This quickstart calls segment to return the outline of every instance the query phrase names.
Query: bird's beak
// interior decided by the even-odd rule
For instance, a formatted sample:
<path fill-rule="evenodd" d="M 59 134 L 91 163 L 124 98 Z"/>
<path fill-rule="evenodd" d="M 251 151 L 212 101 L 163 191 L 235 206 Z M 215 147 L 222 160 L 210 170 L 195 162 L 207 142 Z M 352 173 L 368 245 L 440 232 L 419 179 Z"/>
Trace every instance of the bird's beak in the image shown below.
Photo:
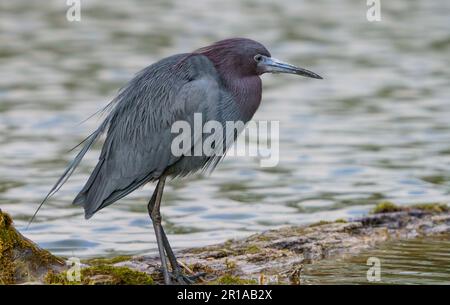
<path fill-rule="evenodd" d="M 261 59 L 258 64 L 258 68 L 264 72 L 273 73 L 283 73 L 294 74 L 312 78 L 319 79 L 323 79 L 322 77 L 315 73 L 311 71 L 291 65 L 271 57 L 263 56 L 261 54 Z"/>

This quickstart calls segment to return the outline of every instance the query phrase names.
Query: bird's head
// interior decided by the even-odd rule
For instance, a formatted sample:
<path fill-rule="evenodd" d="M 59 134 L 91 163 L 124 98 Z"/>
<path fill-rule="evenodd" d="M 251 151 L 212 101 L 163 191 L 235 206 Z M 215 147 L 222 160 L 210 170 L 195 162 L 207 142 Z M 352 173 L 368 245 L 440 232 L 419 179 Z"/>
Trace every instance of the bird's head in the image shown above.
<path fill-rule="evenodd" d="M 242 38 L 232 38 L 219 41 L 209 46 L 199 49 L 195 52 L 206 56 L 217 66 L 224 70 L 231 72 L 238 73 L 242 75 L 261 75 L 265 73 L 283 73 L 294 74 L 318 79 L 322 79 L 322 77 L 313 72 L 281 61 L 271 57 L 270 52 L 260 43 L 250 39 Z"/>

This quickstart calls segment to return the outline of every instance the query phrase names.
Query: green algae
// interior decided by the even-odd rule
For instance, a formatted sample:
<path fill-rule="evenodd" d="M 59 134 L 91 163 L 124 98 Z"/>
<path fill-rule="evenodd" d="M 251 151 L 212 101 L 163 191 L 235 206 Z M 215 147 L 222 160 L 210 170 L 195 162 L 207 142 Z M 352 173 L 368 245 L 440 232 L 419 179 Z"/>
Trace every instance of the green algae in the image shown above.
<path fill-rule="evenodd" d="M 372 209 L 371 213 L 375 214 L 386 213 L 397 212 L 402 210 L 402 208 L 394 204 L 393 202 L 389 201 L 381 201 Z"/>
<path fill-rule="evenodd" d="M 226 274 L 224 275 L 209 283 L 209 284 L 214 285 L 247 285 L 258 284 L 256 280 L 254 279 L 248 279 L 242 278 L 230 274 Z"/>
<path fill-rule="evenodd" d="M 450 210 L 448 206 L 444 204 L 438 203 L 422 203 L 424 204 L 419 204 L 412 206 L 415 208 L 425 211 L 433 213 L 442 213 L 447 212 Z"/>
<path fill-rule="evenodd" d="M 197 263 L 189 264 L 188 267 L 193 273 L 201 273 L 212 274 L 216 271 L 214 269 L 209 266 L 205 264 L 202 264 L 198 262 L 195 262 Z"/>
<path fill-rule="evenodd" d="M 65 264 L 63 260 L 53 255 L 49 252 L 40 248 L 31 241 L 18 232 L 14 227 L 12 217 L 0 210 L 0 284 L 12 284 L 38 280 L 50 269 L 57 269 L 62 268 Z"/>
<path fill-rule="evenodd" d="M 153 278 L 146 273 L 134 270 L 127 267 L 119 267 L 108 265 L 97 265 L 84 268 L 81 269 L 80 274 L 80 281 L 69 281 L 65 271 L 60 273 L 49 272 L 44 279 L 45 284 L 73 285 L 150 285 L 154 284 Z"/>
<path fill-rule="evenodd" d="M 442 213 L 447 212 L 450 210 L 448 206 L 444 204 L 440 203 L 423 203 L 410 206 L 401 207 L 397 205 L 390 201 L 383 201 L 379 203 L 372 209 L 371 213 L 374 214 L 389 213 L 403 211 L 408 211 L 412 209 L 415 209 L 431 213 Z"/>
<path fill-rule="evenodd" d="M 336 223 L 348 223 L 348 221 L 342 218 L 338 218 L 340 219 L 337 219 L 333 222 Z"/>
<path fill-rule="evenodd" d="M 10 232 L 10 227 L 12 223 L 11 217 L 7 214 L 0 211 L 0 266 L 3 266 L 0 270 L 0 284 L 7 284 L 14 283 L 14 265 L 12 256 L 12 252 L 17 239 L 17 236 L 13 233 Z"/>
<path fill-rule="evenodd" d="M 247 254 L 254 254 L 259 253 L 263 250 L 261 248 L 256 245 L 251 245 L 247 247 L 244 252 Z"/>
<path fill-rule="evenodd" d="M 83 260 L 83 264 L 84 263 L 91 266 L 98 265 L 113 265 L 121 262 L 128 261 L 133 257 L 129 255 L 120 255 L 118 256 L 117 256 L 109 258 L 94 258 Z"/>
<path fill-rule="evenodd" d="M 334 221 L 320 221 L 309 225 L 308 227 L 315 227 L 325 225 L 336 223 L 347 223 L 347 220 L 340 218 L 341 219 L 337 219 Z"/>

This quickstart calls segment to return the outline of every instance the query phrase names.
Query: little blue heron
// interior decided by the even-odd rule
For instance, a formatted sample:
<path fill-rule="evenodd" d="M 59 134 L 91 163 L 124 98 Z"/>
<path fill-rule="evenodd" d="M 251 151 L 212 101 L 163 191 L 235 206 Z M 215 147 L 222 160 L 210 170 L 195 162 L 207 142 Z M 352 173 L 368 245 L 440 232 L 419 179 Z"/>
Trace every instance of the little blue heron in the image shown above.
<path fill-rule="evenodd" d="M 83 147 L 44 199 L 33 216 L 31 222 L 44 202 L 61 188 L 76 168 L 85 154 L 101 134 L 106 133 L 106 138 L 97 164 L 86 183 L 74 200 L 74 204 L 83 206 L 86 220 L 91 218 L 96 212 L 113 203 L 149 182 L 158 182 L 147 207 L 153 224 L 159 251 L 163 275 L 165 283 L 192 283 L 195 278 L 184 275 L 171 248 L 161 223 L 160 206 L 166 177 L 182 177 L 205 168 L 214 169 L 222 156 L 198 155 L 187 154 L 174 155 L 171 150 L 171 143 L 176 135 L 170 131 L 173 123 L 182 119 L 192 125 L 194 114 L 201 114 L 205 122 L 215 120 L 224 125 L 228 121 L 240 121 L 247 123 L 253 116 L 261 102 L 262 88 L 260 76 L 265 73 L 289 73 L 319 79 L 320 76 L 310 71 L 276 60 L 262 44 L 246 38 L 232 38 L 219 41 L 190 53 L 178 54 L 163 59 L 143 69 L 120 91 L 115 99 L 105 108 L 109 113 L 98 129 L 83 141 Z M 169 274 L 167 257 L 173 271 Z M 231 143 L 226 143 L 225 151 Z"/>

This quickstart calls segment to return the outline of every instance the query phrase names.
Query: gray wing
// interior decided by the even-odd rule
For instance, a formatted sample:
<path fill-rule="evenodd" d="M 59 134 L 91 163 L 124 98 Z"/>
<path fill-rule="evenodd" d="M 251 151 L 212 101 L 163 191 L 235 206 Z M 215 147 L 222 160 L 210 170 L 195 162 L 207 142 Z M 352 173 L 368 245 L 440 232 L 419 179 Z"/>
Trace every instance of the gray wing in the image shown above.
<path fill-rule="evenodd" d="M 172 124 L 179 120 L 185 120 L 192 126 L 194 113 L 201 113 L 206 120 L 216 119 L 222 96 L 217 73 L 213 65 L 205 56 L 180 54 L 162 60 L 144 69 L 125 87 L 108 107 L 112 110 L 99 128 L 88 138 L 82 149 L 47 195 L 35 213 L 30 223 L 44 202 L 60 188 L 73 172 L 87 151 L 100 135 L 105 131 L 107 135 L 97 164 L 86 183 L 72 203 L 84 206 L 86 219 L 90 217 L 96 212 L 130 193 L 147 182 L 158 179 L 165 170 L 182 158 L 171 153 L 172 139 L 178 135 L 170 132 Z"/>
<path fill-rule="evenodd" d="M 97 165 L 86 184 L 73 202 L 84 206 L 86 218 L 90 218 L 94 213 L 120 199 L 146 183 L 159 178 L 165 170 L 174 164 L 182 157 L 173 155 L 171 151 L 172 140 L 178 135 L 170 131 L 173 123 L 179 120 L 187 121 L 192 127 L 194 113 L 201 113 L 206 120 L 215 119 L 221 96 L 218 80 L 209 73 L 200 73 L 193 79 L 185 78 L 183 74 L 174 74 L 168 75 L 167 79 L 156 79 L 145 73 L 128 86 L 133 92 L 129 92 L 122 95 L 128 99 L 119 102 L 111 114 L 107 136 Z M 205 64 L 200 60 L 196 64 Z M 139 95 L 134 95 L 138 89 Z"/>
<path fill-rule="evenodd" d="M 173 155 L 171 151 L 171 143 L 176 134 L 170 133 L 170 122 L 166 121 L 167 125 L 158 130 L 147 131 L 139 126 L 132 127 L 122 120 L 114 123 L 116 127 L 108 135 L 103 152 L 95 169 L 91 175 L 87 183 L 74 201 L 75 204 L 80 204 L 84 206 L 87 219 L 100 209 L 120 199 L 144 184 L 161 176 L 165 170 L 177 162 L 182 157 Z M 204 100 L 205 96 L 204 87 L 199 88 L 198 84 L 191 84 L 187 93 L 192 97 Z M 206 113 L 208 111 L 199 104 L 196 112 Z M 189 113 L 185 112 L 186 120 L 192 125 Z M 125 134 L 120 134 L 124 131 L 129 131 Z"/>

